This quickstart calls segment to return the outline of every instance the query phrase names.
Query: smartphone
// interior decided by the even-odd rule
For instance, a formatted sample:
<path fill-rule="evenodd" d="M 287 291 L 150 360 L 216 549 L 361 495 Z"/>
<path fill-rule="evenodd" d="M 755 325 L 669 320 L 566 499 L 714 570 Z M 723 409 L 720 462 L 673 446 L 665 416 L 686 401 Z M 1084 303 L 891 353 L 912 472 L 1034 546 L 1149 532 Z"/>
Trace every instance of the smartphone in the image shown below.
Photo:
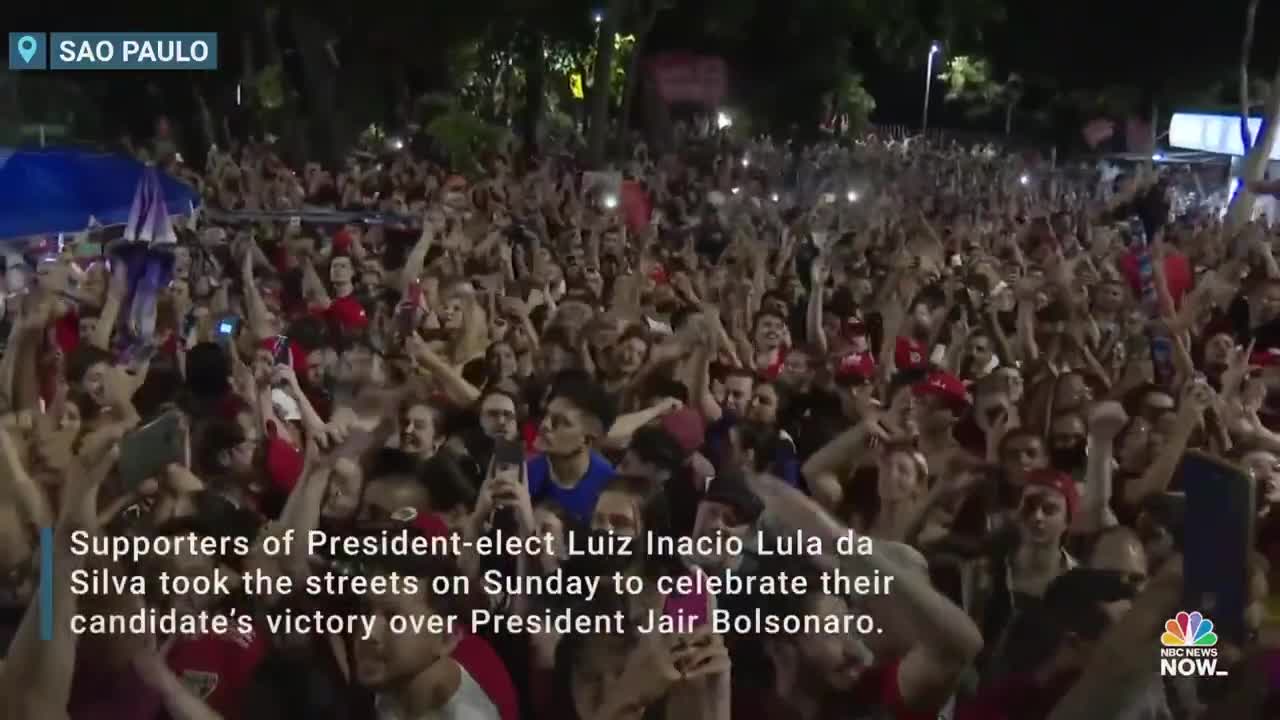
<path fill-rule="evenodd" d="M 277 335 L 272 347 L 273 363 L 276 365 L 291 365 L 291 358 L 288 337 L 283 335 Z"/>
<path fill-rule="evenodd" d="M 673 593 L 668 595 L 664 604 L 663 612 L 665 617 L 678 618 L 687 623 L 697 626 L 704 625 L 708 619 L 708 600 L 705 592 L 695 592 L 682 594 Z"/>
<path fill-rule="evenodd" d="M 492 468 L 491 473 L 495 475 L 516 470 L 520 481 L 525 482 L 524 474 L 521 470 L 525 461 L 523 448 L 519 442 L 502 439 L 495 440 L 492 461 Z"/>
<path fill-rule="evenodd" d="M 423 304 L 423 292 L 420 280 L 413 280 L 407 289 L 405 299 L 399 306 L 397 310 L 397 325 L 402 337 L 408 337 L 415 331 L 418 323 L 419 311 Z"/>
<path fill-rule="evenodd" d="M 135 488 L 147 479 L 159 476 L 169 464 L 184 462 L 185 441 L 180 412 L 171 411 L 125 435 L 120 442 L 118 469 L 121 480 L 126 490 Z"/>
<path fill-rule="evenodd" d="M 222 343 L 226 343 L 233 340 L 239 328 L 240 320 L 238 316 L 234 315 L 227 315 L 219 320 L 215 328 L 215 336 L 218 342 Z"/>
<path fill-rule="evenodd" d="M 182 325 L 181 335 L 181 339 L 184 343 L 192 334 L 195 331 L 198 319 L 194 311 L 189 311 L 184 317 Z"/>
<path fill-rule="evenodd" d="M 1248 471 L 1219 457 L 1198 451 L 1189 451 L 1183 455 L 1178 472 L 1188 508 L 1184 529 L 1184 610 L 1197 610 L 1214 622 L 1219 637 L 1240 644 L 1246 637 L 1245 611 L 1248 603 L 1248 561 L 1253 543 L 1256 508 L 1255 481 Z"/>

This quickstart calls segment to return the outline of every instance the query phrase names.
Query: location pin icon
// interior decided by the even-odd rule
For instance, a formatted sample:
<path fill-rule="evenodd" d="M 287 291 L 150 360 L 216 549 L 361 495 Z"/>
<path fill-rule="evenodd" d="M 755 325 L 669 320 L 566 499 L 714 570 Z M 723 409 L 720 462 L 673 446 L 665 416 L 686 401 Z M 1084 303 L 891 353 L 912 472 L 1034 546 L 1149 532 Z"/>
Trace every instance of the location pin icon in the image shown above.
<path fill-rule="evenodd" d="M 37 46 L 37 41 L 32 35 L 25 35 L 20 38 L 18 42 L 18 51 L 24 62 L 30 63 L 36 52 Z"/>

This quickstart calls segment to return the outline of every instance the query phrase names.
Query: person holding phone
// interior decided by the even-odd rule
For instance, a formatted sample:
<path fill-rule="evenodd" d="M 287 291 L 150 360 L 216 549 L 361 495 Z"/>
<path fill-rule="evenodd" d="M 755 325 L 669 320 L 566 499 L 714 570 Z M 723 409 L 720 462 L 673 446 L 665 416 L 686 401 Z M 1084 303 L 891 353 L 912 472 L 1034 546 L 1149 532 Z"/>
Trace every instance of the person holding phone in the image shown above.
<path fill-rule="evenodd" d="M 616 608 L 638 625 L 625 635 L 575 634 L 562 638 L 557 649 L 553 702 L 558 714 L 571 720 L 613 716 L 626 707 L 668 718 L 720 718 L 711 708 L 728 709 L 728 652 L 722 638 L 711 631 L 707 623 L 716 601 L 708 593 L 665 594 L 653 591 L 660 577 L 677 578 L 689 572 L 678 557 L 648 554 L 641 539 L 648 536 L 670 537 L 666 500 L 659 487 L 646 478 L 621 475 L 610 481 L 600 496 L 590 522 L 593 537 L 622 537 L 639 539 L 630 552 L 604 552 L 569 558 L 565 572 L 602 576 L 617 572 L 641 579 L 648 591 L 640 595 L 619 596 L 608 590 L 582 610 L 594 613 Z M 674 632 L 662 628 L 660 619 L 679 616 L 694 629 Z"/>

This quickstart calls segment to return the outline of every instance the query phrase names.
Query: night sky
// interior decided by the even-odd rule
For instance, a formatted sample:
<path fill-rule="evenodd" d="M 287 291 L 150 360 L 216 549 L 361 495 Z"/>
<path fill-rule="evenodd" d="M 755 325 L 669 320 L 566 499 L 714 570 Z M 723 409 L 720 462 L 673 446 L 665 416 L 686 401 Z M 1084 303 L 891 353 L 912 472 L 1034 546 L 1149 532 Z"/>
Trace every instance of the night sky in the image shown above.
<path fill-rule="evenodd" d="M 1199 86 L 1213 79 L 1224 80 L 1233 88 L 1228 100 L 1236 102 L 1234 88 L 1247 0 L 1167 0 L 1159 3 L 1142 0 L 1006 0 L 1006 22 L 987 32 L 982 46 L 960 48 L 962 54 L 986 53 L 995 63 L 1001 76 L 1010 71 L 1051 76 L 1064 88 L 1089 88 L 1115 83 L 1151 87 L 1171 82 Z M 877 122 L 918 124 L 921 109 L 927 45 L 922 45 L 915 57 L 889 63 L 879 56 L 871 37 L 854 34 L 852 60 L 878 104 Z M 1280 58 L 1280 43 L 1274 42 L 1280 23 L 1280 1 L 1261 0 L 1256 23 L 1252 70 L 1255 77 L 1271 77 Z M 662 18 L 655 44 L 696 44 L 699 11 L 705 10 L 706 0 L 682 0 L 680 7 Z M 948 110 L 938 101 L 945 90 L 934 83 L 934 108 L 944 115 Z M 776 41 L 766 35 L 759 40 L 761 46 Z M 933 13 L 923 12 L 926 25 Z M 903 0 L 880 0 L 888 4 Z M 917 4 L 927 8 L 929 0 Z"/>
<path fill-rule="evenodd" d="M 1006 21 L 987 32 L 981 46 L 945 47 L 942 55 L 984 53 L 995 62 L 1000 77 L 1011 71 L 1054 78 L 1058 87 L 1069 88 L 1124 84 L 1153 90 L 1164 86 L 1203 87 L 1218 81 L 1229 90 L 1220 100 L 1236 103 L 1235 76 L 1247 0 L 1169 0 L 1162 2 L 1111 0 L 1006 0 Z M 219 6 L 195 8 L 147 0 L 138 2 L 90 5 L 73 16 L 63 11 L 49 18 L 29 5 L 0 12 L 6 30 L 221 30 L 223 65 L 234 64 L 236 19 L 218 16 L 216 29 L 207 26 Z M 887 60 L 878 53 L 869 31 L 853 30 L 850 61 L 863 75 L 865 84 L 877 101 L 876 122 L 914 124 L 919 123 L 927 43 L 912 55 Z M 676 8 L 663 14 L 650 42 L 653 49 L 690 49 L 716 52 L 723 49 L 703 31 L 708 4 L 727 0 L 678 0 Z M 729 54 L 732 63 L 766 63 L 786 69 L 788 41 L 803 43 L 803 38 L 778 38 L 770 21 L 758 17 L 746 39 Z M 1275 30 L 1280 27 L 1280 0 L 1263 0 L 1259 11 L 1252 67 L 1255 78 L 1271 78 L 1280 56 Z M 945 88 L 934 82 L 933 123 L 952 126 L 965 122 L 956 108 L 941 102 Z M 113 85 L 112 95 L 141 97 L 136 88 L 157 79 L 119 74 L 102 82 Z M 887 3 L 914 1 L 927 28 L 931 21 L 930 7 L 947 0 L 878 0 Z M 786 12 L 788 6 L 754 0 L 764 13 Z M 227 85 L 234 87 L 234 70 L 227 70 Z M 424 14 L 438 0 L 419 6 Z M 740 74 L 736 81 L 750 83 Z M 951 0 L 958 3 L 982 0 Z"/>

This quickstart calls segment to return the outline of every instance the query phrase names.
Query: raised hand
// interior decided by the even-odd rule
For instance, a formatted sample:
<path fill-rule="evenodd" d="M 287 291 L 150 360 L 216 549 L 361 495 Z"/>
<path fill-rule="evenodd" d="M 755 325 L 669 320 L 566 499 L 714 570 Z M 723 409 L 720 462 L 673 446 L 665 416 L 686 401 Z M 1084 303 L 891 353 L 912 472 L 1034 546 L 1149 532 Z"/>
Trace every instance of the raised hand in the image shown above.
<path fill-rule="evenodd" d="M 1129 418 L 1122 405 L 1117 402 L 1103 402 L 1094 407 L 1088 418 L 1088 425 L 1090 433 L 1099 440 L 1110 441 L 1115 439 L 1127 424 Z"/>

